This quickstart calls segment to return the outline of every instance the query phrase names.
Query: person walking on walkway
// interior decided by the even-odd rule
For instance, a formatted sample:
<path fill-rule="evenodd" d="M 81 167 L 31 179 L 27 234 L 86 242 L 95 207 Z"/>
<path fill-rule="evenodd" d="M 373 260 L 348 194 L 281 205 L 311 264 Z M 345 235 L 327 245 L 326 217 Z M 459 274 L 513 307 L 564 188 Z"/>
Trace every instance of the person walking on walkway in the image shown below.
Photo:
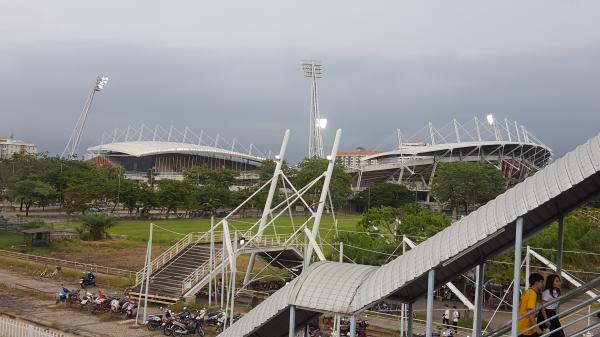
<path fill-rule="evenodd" d="M 550 301 L 560 296 L 561 280 L 558 274 L 550 274 L 546 280 L 545 289 L 542 294 L 542 301 L 545 303 Z M 538 322 L 544 321 L 551 317 L 555 316 L 558 312 L 559 302 L 543 306 L 538 317 Z M 541 326 L 546 326 L 551 332 L 561 327 L 561 324 L 557 316 Z M 551 334 L 550 337 L 563 337 L 566 335 L 562 329 Z"/>
<path fill-rule="evenodd" d="M 456 306 L 453 306 L 452 321 L 453 319 L 452 324 L 454 329 L 454 333 L 457 334 L 458 332 L 458 325 L 460 317 L 460 314 Z"/>
<path fill-rule="evenodd" d="M 522 295 L 518 312 L 519 316 L 528 312 L 536 308 L 538 299 L 538 293 L 540 293 L 544 286 L 544 277 L 538 273 L 532 273 L 529 277 L 529 281 L 530 287 Z M 518 325 L 518 329 L 519 337 L 538 337 L 542 335 L 542 332 L 540 328 L 536 326 L 537 313 L 533 313 L 519 320 Z M 513 288 L 513 291 L 518 291 L 519 287 L 518 285 Z"/>
<path fill-rule="evenodd" d="M 445 305 L 445 310 L 443 315 L 443 319 L 442 322 L 446 329 L 449 327 L 450 317 L 450 310 L 448 306 L 448 304 Z"/>

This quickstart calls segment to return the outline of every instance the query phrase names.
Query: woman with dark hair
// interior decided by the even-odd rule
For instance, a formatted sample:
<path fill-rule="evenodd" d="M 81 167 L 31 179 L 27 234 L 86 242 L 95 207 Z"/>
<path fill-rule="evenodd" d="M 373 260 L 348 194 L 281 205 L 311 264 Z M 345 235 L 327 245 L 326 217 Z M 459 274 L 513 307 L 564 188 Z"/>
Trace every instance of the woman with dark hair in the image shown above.
<path fill-rule="evenodd" d="M 552 274 L 546 277 L 545 289 L 542 294 L 542 300 L 544 303 L 552 300 L 560 296 L 561 280 L 559 276 L 555 274 Z M 555 316 L 557 313 L 559 303 L 554 303 L 549 305 L 544 305 L 540 311 L 540 317 L 538 317 L 538 322 L 544 321 L 551 317 Z M 546 327 L 548 327 L 551 332 L 561 327 L 561 323 L 557 317 L 550 319 L 550 321 L 545 323 Z M 563 337 L 566 335 L 562 329 L 551 334 L 550 337 Z"/>

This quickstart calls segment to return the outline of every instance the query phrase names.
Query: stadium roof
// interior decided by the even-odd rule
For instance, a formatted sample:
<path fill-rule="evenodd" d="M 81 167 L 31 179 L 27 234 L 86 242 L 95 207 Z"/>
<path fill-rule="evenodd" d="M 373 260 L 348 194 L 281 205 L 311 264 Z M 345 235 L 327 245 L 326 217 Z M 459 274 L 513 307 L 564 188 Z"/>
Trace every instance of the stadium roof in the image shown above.
<path fill-rule="evenodd" d="M 247 314 L 219 336 L 255 336 L 287 336 L 289 306 L 294 304 L 301 313 L 302 319 L 307 319 L 316 312 L 334 312 L 344 314 L 354 314 L 385 298 L 410 302 L 427 292 L 427 274 L 429 270 L 435 269 L 435 285 L 443 284 L 462 272 L 484 261 L 487 257 L 496 255 L 514 245 L 516 220 L 520 217 L 524 218 L 523 237 L 527 238 L 546 227 L 561 215 L 600 193 L 600 134 L 468 215 L 389 263 L 379 267 L 330 262 L 314 263 L 298 277 Z M 296 324 L 303 323 L 297 317 Z"/>
<path fill-rule="evenodd" d="M 209 146 L 175 142 L 155 141 L 131 141 L 127 142 L 117 142 L 99 145 L 88 148 L 88 151 L 97 154 L 111 154 L 118 155 L 120 154 L 139 157 L 154 155 L 175 153 L 180 154 L 205 155 L 209 155 L 230 156 L 260 162 L 264 161 L 265 158 Z"/>

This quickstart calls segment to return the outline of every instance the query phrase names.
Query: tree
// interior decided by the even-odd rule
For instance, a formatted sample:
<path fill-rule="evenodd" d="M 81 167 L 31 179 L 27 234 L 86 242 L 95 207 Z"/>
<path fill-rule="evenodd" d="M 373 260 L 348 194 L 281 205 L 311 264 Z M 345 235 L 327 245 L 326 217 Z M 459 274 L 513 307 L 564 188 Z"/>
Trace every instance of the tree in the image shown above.
<path fill-rule="evenodd" d="M 87 240 L 102 240 L 109 237 L 107 230 L 112 227 L 116 224 L 116 220 L 112 217 L 104 214 L 93 214 L 91 215 L 84 216 L 81 218 L 82 222 L 82 226 L 80 230 L 80 235 L 82 239 Z"/>
<path fill-rule="evenodd" d="M 15 191 L 14 191 L 16 199 L 22 201 L 25 207 L 26 216 L 28 216 L 30 208 L 33 203 L 41 203 L 45 205 L 47 204 L 49 199 L 54 195 L 54 189 L 49 184 L 36 180 L 27 179 L 17 182 L 15 185 Z"/>
<path fill-rule="evenodd" d="M 141 200 L 142 189 L 138 183 L 132 180 L 128 179 L 123 179 L 120 181 L 119 194 L 119 200 L 128 210 L 130 215 L 134 210 L 139 209 L 139 204 Z"/>
<path fill-rule="evenodd" d="M 494 198 L 505 190 L 506 184 L 501 172 L 491 164 L 472 162 L 456 162 L 454 163 L 444 163 L 439 165 L 432 181 L 431 193 L 440 202 L 447 203 L 450 208 L 457 210 L 462 207 L 467 214 L 471 207 L 482 204 Z"/>
<path fill-rule="evenodd" d="M 199 208 L 205 211 L 212 212 L 210 213 L 215 214 L 217 209 L 225 206 L 229 203 L 229 199 L 231 194 L 229 190 L 222 189 L 212 185 L 207 185 L 205 186 L 200 186 L 198 189 L 196 194 Z"/>
<path fill-rule="evenodd" d="M 157 197 L 159 205 L 166 209 L 166 215 L 168 219 L 170 212 L 177 212 L 177 209 L 185 207 L 188 199 L 193 197 L 193 190 L 190 184 L 183 181 L 172 180 L 168 179 L 164 179 L 159 181 L 158 182 L 158 190 Z"/>
<path fill-rule="evenodd" d="M 451 225 L 451 219 L 444 214 L 436 213 L 432 212 L 427 209 L 415 204 L 412 203 L 401 206 L 399 213 L 399 222 L 397 228 L 397 233 L 415 237 L 431 237 L 445 228 Z"/>
<path fill-rule="evenodd" d="M 377 207 L 373 207 L 366 212 L 358 224 L 363 230 L 374 233 L 382 233 L 391 234 L 395 242 L 395 238 L 397 234 L 398 220 L 398 209 L 387 206 L 381 206 Z"/>
<path fill-rule="evenodd" d="M 184 180 L 190 184 L 203 185 L 210 185 L 226 189 L 229 189 L 235 181 L 235 176 L 234 171 L 226 169 L 218 168 L 213 169 L 204 165 L 200 166 L 192 166 L 184 170 Z"/>
<path fill-rule="evenodd" d="M 333 170 L 331 179 L 329 189 L 334 207 L 339 207 L 345 204 L 351 194 L 351 189 L 350 187 L 352 178 L 349 174 L 345 172 L 344 168 L 341 164 L 336 163 Z M 298 164 L 297 170 L 292 180 L 297 187 L 304 186 L 323 173 L 327 168 L 328 164 L 328 160 L 322 158 L 315 157 L 311 158 L 306 158 Z M 317 203 L 323 184 L 323 178 L 304 196 L 313 204 Z"/>
<path fill-rule="evenodd" d="M 94 201 L 99 199 L 103 196 L 104 187 L 92 181 L 87 181 L 85 182 L 79 182 L 71 184 L 64 190 L 65 206 L 67 213 L 80 212 L 84 215 Z"/>
<path fill-rule="evenodd" d="M 355 196 L 353 200 L 356 202 L 360 210 L 365 210 L 371 207 L 388 206 L 397 208 L 412 201 L 414 197 L 414 193 L 405 186 L 403 185 L 391 183 L 379 183 L 381 184 L 376 184 L 362 191 Z"/>
<path fill-rule="evenodd" d="M 443 214 L 434 213 L 423 207 L 411 203 L 403 205 L 400 209 L 385 206 L 381 206 L 372 208 L 364 214 L 358 225 L 362 230 L 373 233 L 380 233 L 391 234 L 394 241 L 400 235 L 404 235 L 416 237 L 428 237 L 432 236 L 451 224 L 450 218 Z"/>

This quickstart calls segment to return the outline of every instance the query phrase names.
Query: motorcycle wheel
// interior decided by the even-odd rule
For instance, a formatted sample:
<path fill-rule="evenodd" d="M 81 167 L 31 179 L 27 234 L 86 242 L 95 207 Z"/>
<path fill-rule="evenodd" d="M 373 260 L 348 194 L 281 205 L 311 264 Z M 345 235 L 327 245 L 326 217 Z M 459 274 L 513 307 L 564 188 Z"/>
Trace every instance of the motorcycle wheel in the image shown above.
<path fill-rule="evenodd" d="M 164 335 L 168 336 L 172 336 L 173 334 L 173 327 L 172 325 L 170 326 L 166 326 L 164 329 Z"/>
<path fill-rule="evenodd" d="M 182 336 L 182 332 L 179 330 L 177 329 L 173 331 L 173 337 L 180 337 Z"/>
<path fill-rule="evenodd" d="M 150 331 L 153 331 L 157 329 L 157 327 L 155 323 L 151 322 L 150 321 L 147 325 L 147 329 Z"/>
<path fill-rule="evenodd" d="M 205 335 L 204 331 L 203 331 L 202 327 L 198 327 L 197 332 L 198 335 L 202 337 L 206 336 Z"/>

